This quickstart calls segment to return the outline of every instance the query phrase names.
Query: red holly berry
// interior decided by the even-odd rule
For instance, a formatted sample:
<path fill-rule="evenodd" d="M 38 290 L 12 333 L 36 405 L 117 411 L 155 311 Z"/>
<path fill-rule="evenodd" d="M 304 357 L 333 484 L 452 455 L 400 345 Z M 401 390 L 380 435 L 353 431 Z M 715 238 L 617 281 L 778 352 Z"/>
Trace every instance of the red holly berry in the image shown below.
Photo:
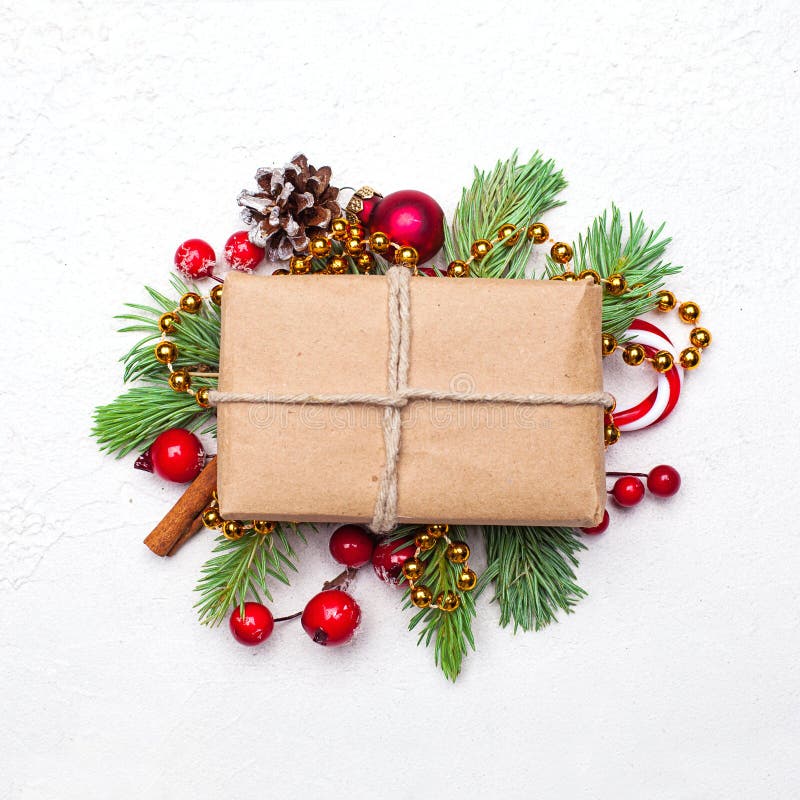
<path fill-rule="evenodd" d="M 356 525 L 345 525 L 338 528 L 332 533 L 329 543 L 329 549 L 332 556 L 339 564 L 354 568 L 360 568 L 370 561 L 375 545 L 374 539 L 363 527 Z"/>
<path fill-rule="evenodd" d="M 382 581 L 397 586 L 405 580 L 402 574 L 402 566 L 406 560 L 414 556 L 416 547 L 413 541 L 399 549 L 401 543 L 396 540 L 378 543 L 372 554 L 372 563 L 375 573 Z"/>
<path fill-rule="evenodd" d="M 234 609 L 229 620 L 229 626 L 232 634 L 239 643 L 249 646 L 254 646 L 268 639 L 274 629 L 274 618 L 269 609 L 260 603 L 252 602 L 246 602 L 243 616 L 238 605 Z"/>
<path fill-rule="evenodd" d="M 632 476 L 625 476 L 619 478 L 615 483 L 612 490 L 612 494 L 617 503 L 624 507 L 630 507 L 636 505 L 643 499 L 645 492 L 645 486 L 639 478 Z"/>
<path fill-rule="evenodd" d="M 301 616 L 301 624 L 313 641 L 324 646 L 338 646 L 345 643 L 351 639 L 360 622 L 361 613 L 358 604 L 348 593 L 338 589 L 331 589 L 320 592 L 310 599 Z"/>
<path fill-rule="evenodd" d="M 647 487 L 653 494 L 663 497 L 668 497 L 677 493 L 681 485 L 681 480 L 680 475 L 676 469 L 668 465 L 658 465 L 649 472 L 647 479 Z"/>
<path fill-rule="evenodd" d="M 150 454 L 154 471 L 161 477 L 167 480 L 179 483 L 186 483 L 194 480 L 203 468 L 205 457 L 204 450 L 200 441 L 195 435 L 186 429 L 174 428 L 166 431 L 158 436 L 151 446 Z"/>
<path fill-rule="evenodd" d="M 250 242 L 248 231 L 238 231 L 230 236 L 225 244 L 224 251 L 225 260 L 232 269 L 251 273 L 264 258 L 266 250 Z"/>
<path fill-rule="evenodd" d="M 595 535 L 600 534 L 606 531 L 609 525 L 610 520 L 609 515 L 607 510 L 604 510 L 603 518 L 597 526 L 581 528 L 582 532 L 589 535 Z"/>
<path fill-rule="evenodd" d="M 189 239 L 182 243 L 176 251 L 174 258 L 176 268 L 181 274 L 190 279 L 198 279 L 206 277 L 211 274 L 216 264 L 216 256 L 212 247 L 202 239 Z"/>

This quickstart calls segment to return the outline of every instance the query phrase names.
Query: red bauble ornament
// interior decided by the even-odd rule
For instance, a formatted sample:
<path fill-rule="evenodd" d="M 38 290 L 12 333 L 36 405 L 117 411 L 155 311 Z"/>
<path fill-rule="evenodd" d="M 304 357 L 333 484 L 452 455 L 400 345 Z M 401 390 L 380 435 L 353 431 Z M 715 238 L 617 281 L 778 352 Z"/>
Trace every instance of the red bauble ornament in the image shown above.
<path fill-rule="evenodd" d="M 603 518 L 597 526 L 580 528 L 583 533 L 589 535 L 596 535 L 604 533 L 609 526 L 610 518 L 607 510 L 604 510 Z"/>
<path fill-rule="evenodd" d="M 248 602 L 244 604 L 244 615 L 240 615 L 240 608 L 238 604 L 234 609 L 229 620 L 229 626 L 232 634 L 239 643 L 249 646 L 254 646 L 268 639 L 274 628 L 274 618 L 269 609 L 260 603 Z"/>
<path fill-rule="evenodd" d="M 382 199 L 372 212 L 369 222 L 370 231 L 379 231 L 387 234 L 391 241 L 402 246 L 410 246 L 416 249 L 420 264 L 429 260 L 442 248 L 444 240 L 444 214 L 438 203 L 427 194 L 414 190 L 402 190 L 388 195 Z"/>
<path fill-rule="evenodd" d="M 245 272 L 252 272 L 264 258 L 266 250 L 250 242 L 248 231 L 238 231 L 230 236 L 225 244 L 224 253 L 226 263 L 233 269 Z"/>
<path fill-rule="evenodd" d="M 681 480 L 680 475 L 676 469 L 668 465 L 658 465 L 649 472 L 647 479 L 647 487 L 653 494 L 663 497 L 668 497 L 674 495 L 679 491 L 681 484 Z"/>
<path fill-rule="evenodd" d="M 174 258 L 176 268 L 181 274 L 190 279 L 198 279 L 206 277 L 212 273 L 216 263 L 216 256 L 212 247 L 202 239 L 189 239 L 182 243 L 176 251 Z"/>
<path fill-rule="evenodd" d="M 345 525 L 338 528 L 332 533 L 329 543 L 329 549 L 332 556 L 338 563 L 353 568 L 360 568 L 370 561 L 375 545 L 374 539 L 363 527 L 356 525 Z"/>
<path fill-rule="evenodd" d="M 158 475 L 167 480 L 179 483 L 186 483 L 194 480 L 203 468 L 205 459 L 205 454 L 200 440 L 190 431 L 180 428 L 172 428 L 159 435 L 150 447 L 150 454 L 154 471 Z"/>
<path fill-rule="evenodd" d="M 630 476 L 619 477 L 612 490 L 612 494 L 617 503 L 624 507 L 630 507 L 636 505 L 643 499 L 645 492 L 645 488 L 642 482 L 638 477 Z"/>
<path fill-rule="evenodd" d="M 350 640 L 359 624 L 361 615 L 359 606 L 349 594 L 339 589 L 331 589 L 323 591 L 312 597 L 302 613 L 301 624 L 313 641 L 324 646 L 338 646 Z"/>
<path fill-rule="evenodd" d="M 375 573 L 382 581 L 397 586 L 405 580 L 402 574 L 402 565 L 415 554 L 416 546 L 413 541 L 400 549 L 397 549 L 399 545 L 398 540 L 381 542 L 375 548 L 372 555 L 372 563 Z"/>

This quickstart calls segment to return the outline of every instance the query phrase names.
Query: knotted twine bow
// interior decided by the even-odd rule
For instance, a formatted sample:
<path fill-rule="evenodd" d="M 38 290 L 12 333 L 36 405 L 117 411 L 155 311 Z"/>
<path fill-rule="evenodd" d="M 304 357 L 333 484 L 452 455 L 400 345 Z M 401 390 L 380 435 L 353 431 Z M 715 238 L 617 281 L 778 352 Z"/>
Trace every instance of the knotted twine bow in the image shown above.
<path fill-rule="evenodd" d="M 384 407 L 383 428 L 385 455 L 385 463 L 375 502 L 373 519 L 370 526 L 375 533 L 388 532 L 397 525 L 397 473 L 401 434 L 401 409 L 413 400 L 577 406 L 586 405 L 600 405 L 607 409 L 613 407 L 613 397 L 605 391 L 579 394 L 539 393 L 519 395 L 511 393 L 466 393 L 412 388 L 407 386 L 410 345 L 410 309 L 409 286 L 411 273 L 406 267 L 393 267 L 387 273 L 388 287 L 389 346 L 387 394 L 356 393 L 339 395 L 302 393 L 288 394 L 230 392 L 210 391 L 208 397 L 210 405 L 225 403 L 265 403 L 295 405 L 344 405 L 357 404 Z"/>

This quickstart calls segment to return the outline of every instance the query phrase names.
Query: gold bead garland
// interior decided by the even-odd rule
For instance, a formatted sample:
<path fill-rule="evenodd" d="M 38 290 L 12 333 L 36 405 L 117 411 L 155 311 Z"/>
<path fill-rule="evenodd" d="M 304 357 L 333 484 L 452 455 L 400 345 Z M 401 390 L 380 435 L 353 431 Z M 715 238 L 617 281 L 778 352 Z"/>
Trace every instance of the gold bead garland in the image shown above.
<path fill-rule="evenodd" d="M 244 522 L 236 520 L 224 520 L 220 514 L 216 490 L 212 494 L 212 501 L 204 510 L 201 516 L 204 526 L 211 530 L 219 530 L 222 536 L 230 541 L 236 541 L 242 538 L 248 531 L 252 531 L 261 536 L 271 535 L 276 531 L 277 523 L 271 521 L 255 520 L 248 522 Z"/>
<path fill-rule="evenodd" d="M 438 609 L 446 613 L 454 612 L 462 604 L 458 594 L 450 590 L 439 593 L 435 599 L 430 588 L 419 582 L 424 578 L 425 563 L 419 556 L 435 547 L 440 539 L 446 543 L 445 557 L 452 563 L 460 566 L 461 570 L 456 580 L 457 588 L 463 592 L 473 591 L 477 583 L 477 575 L 469 566 L 470 548 L 466 542 L 451 540 L 448 535 L 449 529 L 448 524 L 431 524 L 419 531 L 415 537 L 416 549 L 414 555 L 403 563 L 402 572 L 409 584 L 409 597 L 412 604 L 419 609 Z"/>

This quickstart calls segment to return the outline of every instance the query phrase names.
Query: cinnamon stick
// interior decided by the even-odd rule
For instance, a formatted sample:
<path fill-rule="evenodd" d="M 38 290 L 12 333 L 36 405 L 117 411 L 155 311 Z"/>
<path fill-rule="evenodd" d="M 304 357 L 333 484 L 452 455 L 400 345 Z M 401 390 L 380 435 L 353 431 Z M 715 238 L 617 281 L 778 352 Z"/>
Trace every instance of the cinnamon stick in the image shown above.
<path fill-rule="evenodd" d="M 206 506 L 211 502 L 212 494 L 217 482 L 217 470 L 216 457 L 213 457 L 168 513 L 146 538 L 144 542 L 155 554 L 163 557 L 171 552 L 185 535 L 188 540 L 187 532 L 193 528 Z"/>
<path fill-rule="evenodd" d="M 169 557 L 173 556 L 185 543 L 197 533 L 204 528 L 203 517 L 202 519 L 202 511 L 188 528 L 175 543 L 166 554 Z"/>

